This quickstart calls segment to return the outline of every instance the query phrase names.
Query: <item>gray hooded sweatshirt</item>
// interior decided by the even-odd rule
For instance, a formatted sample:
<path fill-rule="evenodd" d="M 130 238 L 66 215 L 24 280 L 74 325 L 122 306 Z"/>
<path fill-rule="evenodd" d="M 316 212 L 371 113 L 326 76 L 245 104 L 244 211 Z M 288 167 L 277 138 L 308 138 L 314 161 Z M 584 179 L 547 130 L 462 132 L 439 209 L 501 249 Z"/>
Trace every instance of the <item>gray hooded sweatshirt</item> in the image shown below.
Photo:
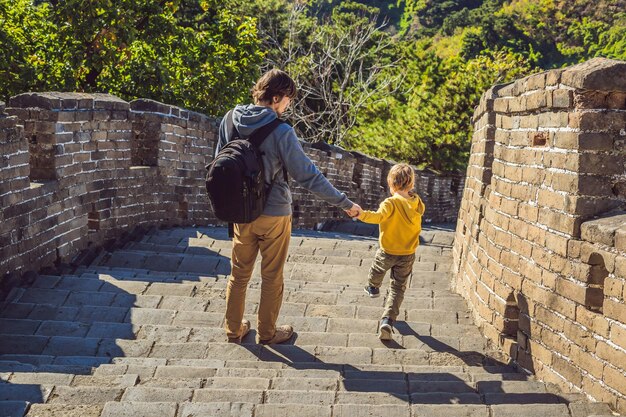
<path fill-rule="evenodd" d="M 284 180 L 282 172 L 283 166 L 287 169 L 288 174 L 300 185 L 321 199 L 344 210 L 350 209 L 354 204 L 345 195 L 334 188 L 304 152 L 293 128 L 284 122 L 278 126 L 265 140 L 260 147 L 264 168 L 265 180 L 268 185 L 274 182 L 263 213 L 269 216 L 284 216 L 292 214 L 292 198 L 288 183 Z M 233 122 L 241 136 L 248 137 L 257 129 L 275 120 L 278 116 L 271 108 L 250 104 L 236 106 L 233 112 Z M 230 141 L 231 133 L 224 117 L 220 126 L 218 144 L 216 148 L 216 154 Z"/>

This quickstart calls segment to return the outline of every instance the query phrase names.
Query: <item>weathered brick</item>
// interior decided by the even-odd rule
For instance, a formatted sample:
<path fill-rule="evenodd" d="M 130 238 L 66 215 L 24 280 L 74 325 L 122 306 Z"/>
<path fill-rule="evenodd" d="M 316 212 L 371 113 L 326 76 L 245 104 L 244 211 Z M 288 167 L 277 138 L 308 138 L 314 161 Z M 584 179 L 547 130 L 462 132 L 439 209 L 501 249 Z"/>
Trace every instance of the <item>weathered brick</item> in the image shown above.
<path fill-rule="evenodd" d="M 626 304 L 623 302 L 617 302 L 611 299 L 606 299 L 605 297 L 603 307 L 603 312 L 605 316 L 616 320 L 622 323 L 626 323 Z"/>
<path fill-rule="evenodd" d="M 626 392 L 626 374 L 624 373 L 624 369 L 617 369 L 610 365 L 606 365 L 604 369 L 603 376 L 603 380 L 606 384 L 619 392 Z"/>
<path fill-rule="evenodd" d="M 596 355 L 600 358 L 612 364 L 622 364 L 626 363 L 626 353 L 616 349 L 603 341 L 597 342 Z"/>
<path fill-rule="evenodd" d="M 558 108 L 571 108 L 573 104 L 573 94 L 572 90 L 557 89 L 552 91 L 551 100 L 551 107 Z"/>
<path fill-rule="evenodd" d="M 552 361 L 552 366 L 554 370 L 565 378 L 569 382 L 578 387 L 582 386 L 582 371 L 570 361 L 566 360 L 556 354 Z"/>

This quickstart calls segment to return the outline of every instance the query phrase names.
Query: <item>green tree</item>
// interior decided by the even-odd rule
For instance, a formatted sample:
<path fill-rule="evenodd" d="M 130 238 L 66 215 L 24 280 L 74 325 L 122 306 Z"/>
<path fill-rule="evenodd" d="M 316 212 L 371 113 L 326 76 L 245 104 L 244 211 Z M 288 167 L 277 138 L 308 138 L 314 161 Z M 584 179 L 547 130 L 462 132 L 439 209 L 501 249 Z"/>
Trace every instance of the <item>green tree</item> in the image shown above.
<path fill-rule="evenodd" d="M 35 8 L 30 0 L 0 0 L 0 91 L 4 100 L 13 95 L 32 90 L 36 91 L 48 89 L 50 85 L 62 85 L 64 69 L 62 61 L 58 55 L 59 36 L 54 24 L 49 19 L 50 9 L 47 3 Z"/>
<path fill-rule="evenodd" d="M 263 58 L 254 18 L 230 12 L 221 1 L 141 0 L 93 0 L 86 2 L 81 0 L 45 1 L 36 4 L 31 0 L 0 0 L 0 48 L 7 58 L 0 65 L 0 70 L 9 76 L 4 78 L 1 93 L 5 97 L 29 90 L 96 91 L 113 93 L 129 100 L 139 97 L 147 97 L 211 114 L 221 114 L 230 106 L 245 99 L 247 91 L 259 73 L 258 68 Z"/>
<path fill-rule="evenodd" d="M 626 13 L 621 13 L 616 17 L 616 21 L 612 24 L 605 23 L 600 21 L 595 21 L 585 17 L 580 21 L 573 22 L 568 31 L 568 42 L 563 42 L 559 44 L 559 49 L 562 54 L 568 57 L 582 61 L 590 57 L 599 56 L 616 59 L 626 59 Z"/>
<path fill-rule="evenodd" d="M 529 72 L 532 68 L 520 55 L 501 53 L 496 53 L 490 56 L 485 55 L 466 61 L 458 57 L 443 59 L 430 50 L 428 41 L 407 44 L 403 52 L 413 58 L 406 61 L 408 65 L 405 88 L 398 94 L 385 97 L 362 113 L 357 125 L 351 132 L 348 143 L 354 148 L 375 156 L 410 162 L 419 166 L 440 170 L 459 170 L 465 168 L 471 142 L 471 115 L 481 96 L 491 85 L 509 80 Z"/>
<path fill-rule="evenodd" d="M 327 17 L 324 24 L 317 24 L 318 17 L 310 14 L 310 9 L 300 4 L 293 5 L 287 24 L 288 31 L 283 39 L 272 39 L 276 49 L 270 56 L 276 66 L 287 70 L 295 80 L 300 93 L 298 99 L 291 107 L 289 116 L 300 136 L 309 141 L 324 141 L 343 146 L 346 134 L 355 123 L 358 114 L 369 99 L 380 91 L 393 89 L 394 78 L 400 78 L 399 73 L 392 74 L 384 69 L 397 66 L 397 62 L 391 58 L 393 48 L 391 35 L 382 30 L 384 26 L 378 24 L 378 9 L 354 2 L 344 2 Z"/>

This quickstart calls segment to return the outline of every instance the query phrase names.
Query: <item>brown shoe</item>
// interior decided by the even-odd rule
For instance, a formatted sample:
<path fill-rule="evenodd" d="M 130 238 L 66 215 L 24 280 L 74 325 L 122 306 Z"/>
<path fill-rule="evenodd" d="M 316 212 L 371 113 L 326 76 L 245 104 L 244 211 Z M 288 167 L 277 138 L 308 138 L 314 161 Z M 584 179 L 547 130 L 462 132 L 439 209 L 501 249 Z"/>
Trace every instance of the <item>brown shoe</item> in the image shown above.
<path fill-rule="evenodd" d="M 241 343 L 242 339 L 249 333 L 251 326 L 250 322 L 246 319 L 243 319 L 241 323 L 240 333 L 239 337 L 232 338 L 228 338 L 228 342 L 231 343 Z"/>
<path fill-rule="evenodd" d="M 288 341 L 293 335 L 294 330 L 292 326 L 288 325 L 283 325 L 276 328 L 275 332 L 274 337 L 268 340 L 260 340 L 260 344 L 279 344 Z"/>

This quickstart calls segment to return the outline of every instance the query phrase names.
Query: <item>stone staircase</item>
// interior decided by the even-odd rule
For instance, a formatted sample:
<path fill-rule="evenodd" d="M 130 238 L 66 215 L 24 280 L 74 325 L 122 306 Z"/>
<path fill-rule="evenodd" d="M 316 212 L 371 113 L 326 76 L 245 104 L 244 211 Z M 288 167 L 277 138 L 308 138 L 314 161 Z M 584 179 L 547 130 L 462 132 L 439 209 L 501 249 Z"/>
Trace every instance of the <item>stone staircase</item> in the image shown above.
<path fill-rule="evenodd" d="M 255 314 L 261 286 L 257 267 L 248 292 L 246 312 L 254 327 L 241 345 L 227 343 L 222 328 L 231 243 L 225 229 L 208 227 L 155 230 L 119 249 L 102 253 L 92 262 L 63 275 L 39 275 L 29 287 L 13 289 L 0 306 L 0 416 L 132 416 L 197 417 L 201 416 L 394 417 L 503 417 L 524 416 L 577 417 L 612 415 L 607 404 L 593 403 L 580 394 L 563 393 L 516 370 L 489 347 L 472 322 L 463 299 L 449 290 L 452 230 L 426 226 L 402 311 L 393 341 L 384 344 L 375 336 L 384 298 L 371 299 L 362 291 L 377 244 L 377 239 L 336 233 L 295 231 L 286 268 L 285 294 L 279 323 L 292 324 L 298 334 L 286 345 L 263 346 L 255 343 Z"/>

